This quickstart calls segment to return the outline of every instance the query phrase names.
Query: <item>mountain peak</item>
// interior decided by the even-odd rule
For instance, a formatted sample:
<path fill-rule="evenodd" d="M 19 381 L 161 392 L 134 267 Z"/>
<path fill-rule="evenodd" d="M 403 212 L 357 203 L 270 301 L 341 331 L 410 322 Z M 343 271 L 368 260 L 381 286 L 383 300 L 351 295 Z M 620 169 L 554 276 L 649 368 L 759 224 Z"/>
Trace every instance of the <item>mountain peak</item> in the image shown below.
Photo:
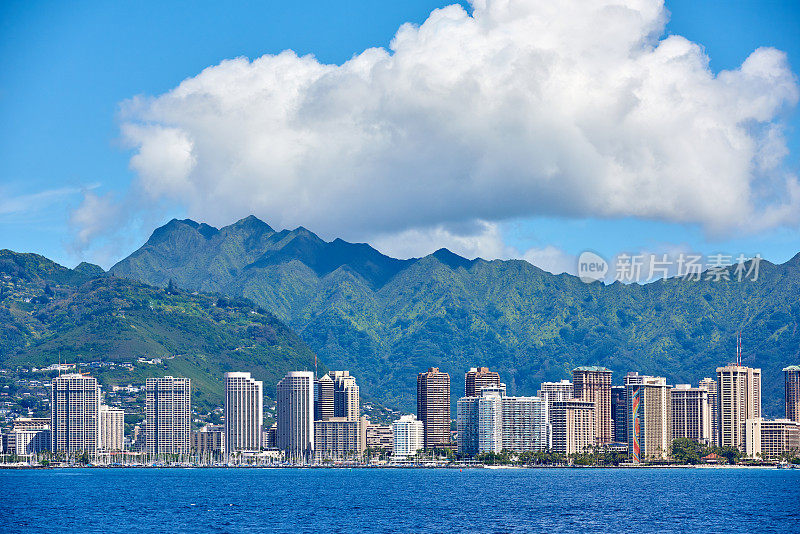
<path fill-rule="evenodd" d="M 274 232 L 274 229 L 265 222 L 252 214 L 239 220 L 225 228 L 247 229 L 252 231 L 269 232 Z"/>
<path fill-rule="evenodd" d="M 153 245 L 167 240 L 171 237 L 186 232 L 196 232 L 206 239 L 209 239 L 218 233 L 219 230 L 205 223 L 198 223 L 191 219 L 185 219 L 181 220 L 173 218 L 169 222 L 153 231 L 146 244 Z"/>
<path fill-rule="evenodd" d="M 475 260 L 470 260 L 456 254 L 446 248 L 441 248 L 430 255 L 435 258 L 441 263 L 449 267 L 454 270 L 456 270 L 460 267 L 468 270 L 475 262 Z"/>

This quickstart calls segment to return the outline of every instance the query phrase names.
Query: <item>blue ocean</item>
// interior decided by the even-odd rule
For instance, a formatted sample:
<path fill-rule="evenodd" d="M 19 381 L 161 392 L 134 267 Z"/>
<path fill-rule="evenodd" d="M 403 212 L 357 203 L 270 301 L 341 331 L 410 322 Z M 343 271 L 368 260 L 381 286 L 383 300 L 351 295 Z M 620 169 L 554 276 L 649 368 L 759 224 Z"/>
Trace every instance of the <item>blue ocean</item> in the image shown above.
<path fill-rule="evenodd" d="M 0 529 L 4 532 L 300 532 L 542 532 L 546 531 L 637 532 L 800 532 L 800 469 L 404 469 L 84 469 L 0 470 Z"/>

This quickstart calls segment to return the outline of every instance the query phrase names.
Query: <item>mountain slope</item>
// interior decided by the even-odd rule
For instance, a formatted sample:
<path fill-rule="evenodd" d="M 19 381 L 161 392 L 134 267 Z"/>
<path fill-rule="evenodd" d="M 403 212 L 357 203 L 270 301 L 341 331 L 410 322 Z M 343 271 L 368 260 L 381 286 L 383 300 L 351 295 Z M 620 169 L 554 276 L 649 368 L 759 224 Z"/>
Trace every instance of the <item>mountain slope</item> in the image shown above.
<path fill-rule="evenodd" d="M 68 362 L 135 362 L 139 358 L 162 358 L 163 365 L 136 364 L 134 371 L 92 369 L 106 383 L 141 381 L 147 376 L 179 375 L 191 377 L 194 382 L 194 402 L 210 408 L 222 402 L 222 376 L 225 371 L 246 369 L 265 382 L 267 395 L 272 396 L 274 384 L 289 370 L 314 366 L 314 354 L 300 338 L 271 314 L 244 299 L 230 299 L 176 289 L 169 291 L 130 280 L 104 275 L 93 266 L 70 270 L 40 256 L 2 250 L 0 254 L 0 366 L 44 366 L 61 360 Z"/>
<path fill-rule="evenodd" d="M 443 249 L 422 259 L 392 260 L 366 245 L 353 245 L 337 240 L 328 244 L 305 229 L 277 232 L 251 217 L 219 230 L 190 221 L 173 221 L 156 231 L 146 245 L 110 269 L 112 273 L 163 287 L 172 278 L 179 286 L 250 298 L 286 322 L 331 366 L 351 369 L 360 377 L 364 392 L 387 404 L 413 409 L 416 373 L 435 364 L 451 374 L 453 397 L 463 393 L 463 372 L 473 365 L 488 365 L 498 370 L 515 394 L 535 394 L 540 381 L 567 378 L 572 368 L 582 364 L 602 364 L 614 370 L 616 383 L 629 370 L 666 376 L 670 383 L 696 382 L 733 358 L 736 331 L 742 331 L 745 348 L 744 363 L 761 367 L 764 377 L 764 409 L 768 415 L 782 415 L 782 367 L 797 360 L 800 343 L 800 257 L 778 266 L 762 261 L 757 281 L 723 282 L 670 279 L 645 285 L 585 284 L 574 276 L 549 274 L 524 261 L 468 260 Z"/>

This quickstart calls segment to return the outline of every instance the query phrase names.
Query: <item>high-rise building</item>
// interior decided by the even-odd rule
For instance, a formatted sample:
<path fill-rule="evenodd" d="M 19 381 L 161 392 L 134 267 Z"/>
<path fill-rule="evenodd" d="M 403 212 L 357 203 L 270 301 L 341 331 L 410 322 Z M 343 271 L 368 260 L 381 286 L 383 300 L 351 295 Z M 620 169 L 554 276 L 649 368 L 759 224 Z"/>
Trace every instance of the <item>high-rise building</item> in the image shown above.
<path fill-rule="evenodd" d="M 626 385 L 626 395 L 628 406 L 628 449 L 634 464 L 647 460 L 664 460 L 668 458 L 671 450 L 672 436 L 671 412 L 672 408 L 670 389 L 663 377 L 642 376 L 634 373 L 630 373 L 625 377 Z"/>
<path fill-rule="evenodd" d="M 552 449 L 556 452 L 567 455 L 584 452 L 596 443 L 595 426 L 596 409 L 593 401 L 572 400 L 558 401 L 554 402 L 551 416 L 552 426 Z"/>
<path fill-rule="evenodd" d="M 717 444 L 722 447 L 735 447 L 744 452 L 746 444 L 745 424 L 748 419 L 756 419 L 761 417 L 761 370 L 731 363 L 727 366 L 717 368 L 718 438 Z"/>
<path fill-rule="evenodd" d="M 479 397 L 463 397 L 457 402 L 458 414 L 457 424 L 458 432 L 458 454 L 466 455 L 507 450 L 513 452 L 538 451 L 551 447 L 551 430 L 547 418 L 547 406 L 545 401 L 538 397 L 507 397 L 503 388 L 495 386 L 488 386 L 483 388 Z"/>
<path fill-rule="evenodd" d="M 360 413 L 360 407 L 359 388 L 354 377 L 350 375 L 348 370 L 342 371 L 333 371 L 331 377 L 334 384 L 334 417 L 341 417 L 348 421 L 359 421 Z"/>
<path fill-rule="evenodd" d="M 285 452 L 285 457 L 289 460 L 295 462 L 309 462 L 313 457 L 315 444 L 314 435 L 314 377 L 313 372 L 305 371 L 291 371 L 277 384 L 277 424 L 276 439 L 277 447 Z"/>
<path fill-rule="evenodd" d="M 500 392 L 496 388 L 484 387 L 481 391 L 481 395 L 478 399 L 478 405 L 477 409 L 478 417 L 478 453 L 488 453 L 490 452 L 500 453 L 502 449 L 502 397 Z"/>
<path fill-rule="evenodd" d="M 547 417 L 547 403 L 540 397 L 504 396 L 501 405 L 502 449 L 514 452 L 543 451 L 552 447 L 551 427 Z"/>
<path fill-rule="evenodd" d="M 540 388 L 537 393 L 537 397 L 541 398 L 547 403 L 548 413 L 552 410 L 552 406 L 553 402 L 570 400 L 574 398 L 573 383 L 565 379 L 558 382 L 545 382 L 541 383 Z"/>
<path fill-rule="evenodd" d="M 718 443 L 718 414 L 717 391 L 717 381 L 709 377 L 702 379 L 699 383 L 699 387 L 707 390 L 708 394 L 708 398 L 711 416 L 711 443 L 714 444 Z"/>
<path fill-rule="evenodd" d="M 787 419 L 800 423 L 800 365 L 792 365 L 783 369 L 785 377 L 785 414 Z"/>
<path fill-rule="evenodd" d="M 413 415 L 404 415 L 392 423 L 393 441 L 393 456 L 398 459 L 402 459 L 415 455 L 417 451 L 424 448 L 424 424 Z"/>
<path fill-rule="evenodd" d="M 586 366 L 573 369 L 573 380 L 574 398 L 580 400 L 594 402 L 595 412 L 596 434 L 595 438 L 597 444 L 611 443 L 613 439 L 611 409 L 611 388 L 612 372 L 605 367 L 591 366 Z"/>
<path fill-rule="evenodd" d="M 98 448 L 106 452 L 121 451 L 124 449 L 124 412 L 122 409 L 105 405 L 101 405 L 99 409 L 99 431 Z"/>
<path fill-rule="evenodd" d="M 417 418 L 424 424 L 424 445 L 426 449 L 449 446 L 450 442 L 450 376 L 446 373 L 440 372 L 439 368 L 433 367 L 426 372 L 419 373 L 417 383 Z"/>
<path fill-rule="evenodd" d="M 315 458 L 319 460 L 327 460 L 354 459 L 359 457 L 363 452 L 359 421 L 352 421 L 344 417 L 334 417 L 324 420 L 314 421 L 314 450 Z"/>
<path fill-rule="evenodd" d="M 94 459 L 98 448 L 100 393 L 100 388 L 95 378 L 79 374 L 65 374 L 52 379 L 51 428 L 52 450 L 72 456 L 85 453 Z"/>
<path fill-rule="evenodd" d="M 619 443 L 627 443 L 628 439 L 627 413 L 626 390 L 625 386 L 612 386 L 611 398 L 612 420 L 614 442 Z"/>
<path fill-rule="evenodd" d="M 457 441 L 459 454 L 472 456 L 479 452 L 479 442 L 478 427 L 479 423 L 478 412 L 479 397 L 470 396 L 460 398 L 457 402 Z"/>
<path fill-rule="evenodd" d="M 479 367 L 477 368 L 471 368 L 465 375 L 465 397 L 472 397 L 480 396 L 480 391 L 483 387 L 490 386 L 500 386 L 500 377 L 498 373 L 490 371 L 488 367 Z"/>
<path fill-rule="evenodd" d="M 688 384 L 679 384 L 671 389 L 672 415 L 672 439 L 681 438 L 688 438 L 706 444 L 712 444 L 711 421 L 711 411 L 708 392 L 704 387 L 693 388 Z"/>
<path fill-rule="evenodd" d="M 746 438 L 745 453 L 747 457 L 769 461 L 780 461 L 783 454 L 789 451 L 796 451 L 800 449 L 800 423 L 787 419 L 765 420 L 760 417 L 746 420 Z"/>
<path fill-rule="evenodd" d="M 334 382 L 327 373 L 322 377 L 315 380 L 315 395 L 314 400 L 315 404 L 314 413 L 315 413 L 314 420 L 326 420 L 335 417 L 334 406 Z"/>
<path fill-rule="evenodd" d="M 146 383 L 146 449 L 149 455 L 153 456 L 189 454 L 191 444 L 191 379 L 166 376 L 162 378 L 147 378 Z"/>
<path fill-rule="evenodd" d="M 227 372 L 225 376 L 225 399 L 224 404 L 226 453 L 229 457 L 240 451 L 259 451 L 262 446 L 263 418 L 263 382 L 252 379 L 250 372 Z"/>

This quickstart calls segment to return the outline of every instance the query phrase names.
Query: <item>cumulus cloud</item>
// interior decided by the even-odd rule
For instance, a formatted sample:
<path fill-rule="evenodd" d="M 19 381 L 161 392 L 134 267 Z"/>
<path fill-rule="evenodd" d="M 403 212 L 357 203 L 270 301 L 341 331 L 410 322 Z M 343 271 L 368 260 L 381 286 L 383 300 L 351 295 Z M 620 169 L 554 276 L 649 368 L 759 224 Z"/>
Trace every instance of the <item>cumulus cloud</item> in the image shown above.
<path fill-rule="evenodd" d="M 385 250 L 406 248 L 407 256 L 438 248 L 432 241 L 449 241 L 464 252 L 487 256 L 508 252 L 492 235 L 492 223 L 534 216 L 591 217 L 635 217 L 700 225 L 713 235 L 747 227 L 754 231 L 781 225 L 796 225 L 800 216 L 800 184 L 784 171 L 783 114 L 798 102 L 798 84 L 782 51 L 759 47 L 735 70 L 713 73 L 702 46 L 677 35 L 663 36 L 668 14 L 659 0 L 474 0 L 472 14 L 456 5 L 433 11 L 421 26 L 406 24 L 398 30 L 388 49 L 370 48 L 341 65 L 328 65 L 290 51 L 251 60 L 239 57 L 208 68 L 161 96 L 133 98 L 122 105 L 123 136 L 135 151 L 130 163 L 138 176 L 138 188 L 152 199 L 178 202 L 194 217 L 219 225 L 253 212 L 278 227 L 307 226 L 330 236 L 378 240 Z M 556 253 L 535 252 L 561 269 Z"/>

